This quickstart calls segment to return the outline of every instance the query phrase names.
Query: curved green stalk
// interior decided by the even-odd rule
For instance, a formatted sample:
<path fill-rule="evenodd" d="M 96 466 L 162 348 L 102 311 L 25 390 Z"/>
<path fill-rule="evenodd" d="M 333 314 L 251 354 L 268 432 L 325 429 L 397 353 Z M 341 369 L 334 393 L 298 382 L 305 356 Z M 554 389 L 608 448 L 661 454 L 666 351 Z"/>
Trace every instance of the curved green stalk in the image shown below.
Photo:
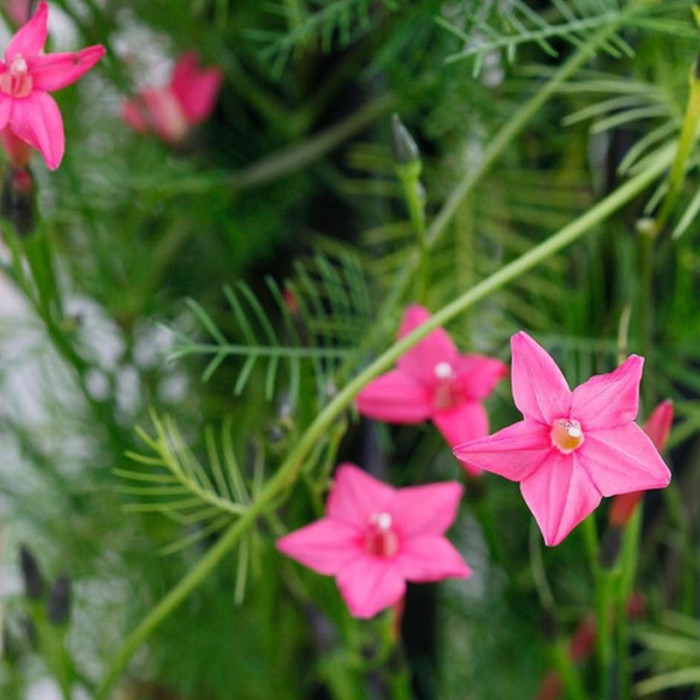
<path fill-rule="evenodd" d="M 505 266 L 441 309 L 413 332 L 396 342 L 345 386 L 316 418 L 306 431 L 278 470 L 265 485 L 244 515 L 231 526 L 221 538 L 146 617 L 128 638 L 113 663 L 96 695 L 97 700 L 107 698 L 116 681 L 135 651 L 145 640 L 209 574 L 255 522 L 295 481 L 309 453 L 334 422 L 350 405 L 357 393 L 371 380 L 391 367 L 397 359 L 429 333 L 577 240 L 632 199 L 647 187 L 671 164 L 672 150 L 667 148 L 649 168 L 624 184 L 580 217 L 543 242 Z"/>
<path fill-rule="evenodd" d="M 489 143 L 480 160 L 458 183 L 428 228 L 425 234 L 425 246 L 429 249 L 440 239 L 464 201 L 513 141 L 573 74 L 609 39 L 610 35 L 632 15 L 640 11 L 645 3 L 638 3 L 628 10 L 618 15 L 615 20 L 601 29 L 588 41 L 579 48 L 550 78 L 501 128 Z M 394 310 L 403 297 L 423 257 L 422 251 L 415 251 L 407 260 L 391 292 L 388 296 L 378 316 L 382 318 L 392 316 Z"/>

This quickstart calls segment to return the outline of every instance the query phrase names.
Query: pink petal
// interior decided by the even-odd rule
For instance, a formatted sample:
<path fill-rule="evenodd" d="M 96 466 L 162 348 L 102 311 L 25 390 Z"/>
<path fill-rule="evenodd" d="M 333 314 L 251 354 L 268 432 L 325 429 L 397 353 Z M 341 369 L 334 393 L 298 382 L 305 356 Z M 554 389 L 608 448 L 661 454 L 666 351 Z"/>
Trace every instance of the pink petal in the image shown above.
<path fill-rule="evenodd" d="M 603 496 L 610 496 L 618 494 L 666 487 L 670 481 L 671 474 L 650 438 L 633 422 L 619 427 L 585 433 L 585 441 L 577 451 L 580 464 L 584 467 Z"/>
<path fill-rule="evenodd" d="M 343 568 L 337 575 L 337 583 L 344 599 L 353 615 L 359 618 L 369 618 L 400 600 L 405 593 L 405 582 L 394 559 L 385 560 L 368 556 L 361 556 Z"/>
<path fill-rule="evenodd" d="M 461 486 L 455 482 L 441 483 L 409 487 L 396 490 L 395 500 L 392 506 L 391 512 L 397 533 L 403 544 L 404 539 L 420 535 L 442 535 L 454 521 L 456 516 L 463 490 Z"/>
<path fill-rule="evenodd" d="M 177 63 L 174 70 L 171 88 L 181 102 L 183 109 L 191 124 L 197 123 L 204 120 L 210 115 L 214 108 L 223 77 L 222 71 L 215 67 L 202 70 L 197 69 L 197 56 L 191 52 L 186 52 Z"/>
<path fill-rule="evenodd" d="M 488 417 L 482 405 L 477 401 L 469 401 L 451 409 L 437 412 L 433 415 L 433 421 L 451 447 L 478 438 L 488 435 L 489 429 Z"/>
<path fill-rule="evenodd" d="M 401 549 L 396 558 L 396 563 L 405 579 L 410 581 L 421 582 L 439 581 L 448 578 L 466 578 L 472 574 L 471 570 L 451 543 L 443 537 L 433 536 L 424 536 L 412 538 L 401 543 Z"/>
<path fill-rule="evenodd" d="M 569 533 L 576 526 L 597 507 L 601 499 L 601 495 L 590 479 L 587 472 L 578 461 L 578 452 L 566 455 L 554 449 L 547 460 L 543 463 L 527 478 L 521 484 L 521 492 L 529 508 L 533 514 L 548 546 L 558 545 Z"/>
<path fill-rule="evenodd" d="M 559 368 L 549 354 L 526 333 L 520 332 L 511 337 L 512 359 L 512 389 L 515 404 L 524 416 L 550 425 L 556 419 L 568 417 L 571 401 L 571 393 L 567 383 Z"/>
<path fill-rule="evenodd" d="M 571 417 L 579 421 L 584 431 L 594 428 L 610 428 L 633 421 L 638 414 L 639 387 L 644 360 L 636 355 L 632 355 L 613 372 L 592 377 L 573 391 L 571 410 Z"/>
<path fill-rule="evenodd" d="M 35 90 L 52 91 L 61 89 L 75 82 L 94 66 L 105 55 L 105 48 L 100 45 L 94 45 L 72 53 L 56 53 L 45 55 L 37 55 L 29 61 L 29 69 Z"/>
<path fill-rule="evenodd" d="M 458 358 L 456 368 L 457 376 L 455 382 L 461 390 L 463 395 L 472 399 L 483 399 L 491 393 L 497 383 L 508 374 L 508 367 L 499 360 L 490 357 L 478 355 L 465 355 Z"/>
<path fill-rule="evenodd" d="M 65 144 L 62 118 L 56 103 L 47 93 L 36 91 L 26 97 L 14 100 L 12 114 L 10 120 L 10 127 L 15 134 L 41 152 L 47 166 L 51 170 L 56 169 L 62 160 Z"/>
<path fill-rule="evenodd" d="M 122 119 L 135 131 L 140 133 L 144 133 L 148 131 L 148 125 L 142 113 L 142 108 L 138 100 L 131 100 L 123 102 L 121 114 Z"/>
<path fill-rule="evenodd" d="M 334 575 L 355 558 L 364 553 L 359 543 L 363 535 L 357 529 L 345 523 L 327 518 L 324 518 L 293 532 L 277 540 L 276 544 L 279 551 L 308 567 L 324 575 Z"/>
<path fill-rule="evenodd" d="M 525 420 L 511 425 L 492 435 L 456 446 L 452 451 L 459 460 L 514 481 L 522 481 L 535 471 L 549 456 L 553 449 L 548 427 L 536 421 Z"/>
<path fill-rule="evenodd" d="M 335 482 L 328 499 L 326 513 L 327 517 L 358 527 L 363 530 L 367 528 L 372 514 L 385 512 L 391 509 L 396 497 L 396 490 L 376 479 L 352 464 L 346 463 L 339 466 L 335 475 Z"/>
<path fill-rule="evenodd" d="M 643 427 L 644 432 L 648 435 L 658 450 L 662 450 L 666 444 L 671 428 L 674 412 L 672 400 L 665 400 L 656 407 L 645 423 Z"/>
<path fill-rule="evenodd" d="M 45 44 L 47 37 L 47 29 L 48 7 L 47 3 L 43 0 L 39 3 L 36 11 L 29 21 L 20 28 L 15 34 L 6 48 L 5 56 L 9 64 L 16 54 L 22 54 L 25 59 L 32 57 L 42 50 Z"/>
<path fill-rule="evenodd" d="M 12 108 L 14 100 L 8 96 L 0 93 L 0 129 L 4 129 L 7 125 L 12 113 Z"/>
<path fill-rule="evenodd" d="M 447 363 L 455 369 L 458 358 L 458 353 L 455 345 L 444 329 L 438 328 L 430 333 L 397 361 L 397 366 L 412 377 L 429 388 L 433 387 L 436 381 L 435 368 L 439 363 Z M 412 305 L 406 310 L 399 330 L 398 337 L 403 338 L 430 318 L 430 313 L 420 305 Z"/>
<path fill-rule="evenodd" d="M 427 389 L 406 373 L 400 370 L 394 370 L 378 377 L 365 386 L 357 396 L 356 403 L 359 413 L 367 417 L 382 421 L 393 423 L 416 423 L 421 422 L 429 418 L 432 412 L 431 397 Z"/>

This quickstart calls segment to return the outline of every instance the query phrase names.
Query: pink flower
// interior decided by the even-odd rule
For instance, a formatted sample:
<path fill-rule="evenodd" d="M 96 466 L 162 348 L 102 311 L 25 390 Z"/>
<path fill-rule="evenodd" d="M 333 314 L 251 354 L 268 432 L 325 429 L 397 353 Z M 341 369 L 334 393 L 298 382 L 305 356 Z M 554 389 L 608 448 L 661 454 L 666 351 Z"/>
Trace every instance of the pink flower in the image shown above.
<path fill-rule="evenodd" d="M 405 581 L 430 582 L 450 577 L 466 578 L 472 572 L 443 534 L 454 520 L 462 491 L 460 485 L 453 482 L 395 489 L 373 478 L 352 464 L 342 464 L 337 470 L 335 482 L 329 497 L 325 517 L 278 540 L 277 547 L 283 553 L 321 574 L 335 576 L 342 596 L 355 617 L 368 618 L 401 600 L 405 594 Z"/>
<path fill-rule="evenodd" d="M 444 329 L 440 328 L 432 332 L 398 360 L 397 368 L 370 382 L 359 394 L 356 401 L 359 412 L 368 417 L 392 423 L 416 423 L 431 419 L 451 446 L 489 433 L 488 418 L 481 402 L 507 372 L 506 366 L 498 360 L 480 355 L 460 355 L 454 343 Z M 413 305 L 406 310 L 398 335 L 401 339 L 430 318 L 429 312 L 421 306 Z M 479 474 L 482 470 L 472 463 L 465 463 L 465 468 L 474 475 Z"/>
<path fill-rule="evenodd" d="M 632 355 L 613 372 L 593 377 L 572 392 L 561 372 L 550 356 L 527 334 L 520 332 L 511 338 L 512 356 L 512 383 L 514 400 L 525 419 L 490 436 L 457 446 L 454 451 L 458 458 L 471 461 L 484 469 L 521 483 L 521 491 L 543 534 L 546 545 L 556 545 L 598 505 L 602 497 L 668 486 L 670 473 L 649 437 L 633 422 L 638 412 L 638 395 L 644 358 Z"/>
<path fill-rule="evenodd" d="M 673 404 L 669 399 L 659 404 L 651 414 L 642 428 L 650 438 L 658 450 L 662 450 L 668 438 L 673 420 Z M 643 491 L 636 491 L 616 496 L 613 500 L 608 515 L 608 523 L 613 526 L 624 527 L 630 519 L 643 495 Z"/>
<path fill-rule="evenodd" d="M 74 53 L 43 54 L 43 48 L 47 38 L 48 4 L 42 1 L 33 17 L 18 30 L 8 45 L 4 55 L 5 61 L 0 61 L 0 130 L 8 127 L 13 134 L 40 151 L 49 169 L 53 170 L 59 166 L 64 152 L 64 134 L 62 118 L 56 102 L 48 93 L 65 87 L 76 81 L 95 65 L 105 52 L 104 46 L 94 45 Z"/>
<path fill-rule="evenodd" d="M 185 52 L 175 65 L 172 78 L 169 85 L 161 88 L 145 88 L 140 91 L 135 99 L 125 102 L 122 112 L 122 117 L 131 128 L 140 133 L 152 132 L 168 143 L 178 143 L 187 135 L 193 126 L 205 120 L 213 110 L 223 77 L 222 71 L 215 67 L 201 70 L 197 67 L 198 61 L 196 54 L 192 52 Z"/>

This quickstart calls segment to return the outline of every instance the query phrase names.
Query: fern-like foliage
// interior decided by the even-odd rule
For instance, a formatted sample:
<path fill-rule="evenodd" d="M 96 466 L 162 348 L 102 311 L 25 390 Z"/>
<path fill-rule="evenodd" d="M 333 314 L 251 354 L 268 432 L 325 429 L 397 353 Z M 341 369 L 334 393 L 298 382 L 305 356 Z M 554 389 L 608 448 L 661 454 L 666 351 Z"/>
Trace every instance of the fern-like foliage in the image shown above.
<path fill-rule="evenodd" d="M 243 514 L 250 500 L 250 495 L 246 487 L 232 446 L 230 424 L 225 424 L 221 436 L 222 460 L 213 429 L 206 429 L 206 442 L 209 470 L 205 468 L 187 446 L 180 431 L 174 421 L 169 416 L 161 420 L 156 414 L 151 414 L 155 435 L 151 436 L 143 429 L 137 427 L 137 432 L 150 454 L 127 452 L 127 457 L 140 466 L 139 470 L 115 469 L 116 475 L 131 481 L 131 485 L 119 487 L 120 492 L 138 497 L 139 501 L 125 506 L 126 511 L 161 513 L 183 525 L 196 525 L 200 528 L 193 534 L 173 545 L 168 546 L 164 551 L 171 552 L 188 545 L 222 528 L 234 518 Z"/>
<path fill-rule="evenodd" d="M 126 452 L 135 465 L 134 469 L 118 468 L 114 473 L 129 483 L 118 486 L 120 493 L 134 497 L 135 501 L 124 506 L 126 512 L 158 513 L 173 520 L 187 529 L 187 534 L 160 549 L 162 555 L 172 554 L 218 533 L 244 513 L 260 489 L 264 479 L 262 458 L 255 459 L 252 478 L 246 479 L 236 457 L 233 444 L 232 420 L 224 420 L 219 436 L 210 425 L 204 431 L 207 465 L 202 464 L 187 445 L 175 421 L 168 417 L 162 419 L 153 411 L 151 417 L 156 434 L 152 435 L 137 427 L 137 433 L 147 449 L 147 453 Z M 235 598 L 239 603 L 243 599 L 252 550 L 256 540 L 256 531 L 249 531 L 240 542 L 238 552 Z"/>
<path fill-rule="evenodd" d="M 456 14 L 436 18 L 437 23 L 463 42 L 463 48 L 446 59 L 450 63 L 474 58 L 474 75 L 480 74 L 486 56 L 494 52 L 502 53 L 510 64 L 515 60 L 518 48 L 526 44 L 535 44 L 547 55 L 556 57 L 560 54 L 555 42 L 564 42 L 579 47 L 586 43 L 591 33 L 617 21 L 621 11 L 618 0 L 575 0 L 568 2 L 561 0 L 553 0 L 547 11 L 536 12 L 523 0 L 510 0 L 509 2 L 463 3 Z M 632 53 L 630 46 L 618 35 L 613 35 L 602 45 L 602 49 L 615 56 Z"/>
<path fill-rule="evenodd" d="M 295 2 L 281 1 L 267 4 L 268 12 L 273 15 L 279 25 L 278 29 L 250 30 L 247 36 L 263 44 L 260 56 L 271 65 L 274 74 L 279 75 L 286 64 L 292 57 L 311 49 L 327 53 L 333 48 L 344 48 L 364 34 L 374 25 L 378 7 L 370 0 L 296 0 Z M 400 4 L 397 0 L 381 0 L 381 5 L 384 9 L 397 10 Z"/>
<path fill-rule="evenodd" d="M 238 342 L 230 341 L 205 308 L 191 298 L 186 304 L 208 336 L 208 342 L 200 342 L 179 331 L 173 331 L 176 344 L 171 357 L 179 358 L 191 355 L 212 356 L 203 373 L 204 382 L 211 378 L 228 357 L 243 358 L 234 387 L 234 393 L 239 396 L 246 387 L 258 362 L 264 365 L 265 398 L 270 401 L 283 386 L 289 389 L 288 404 L 293 407 L 297 402 L 304 364 L 311 367 L 318 395 L 321 400 L 332 382 L 333 374 L 339 363 L 357 353 L 357 341 L 370 325 L 372 316 L 368 285 L 362 265 L 357 257 L 342 249 L 332 255 L 317 251 L 311 255 L 297 259 L 294 264 L 294 274 L 282 287 L 271 277 L 265 277 L 267 293 L 264 298 L 242 282 L 224 289 L 235 327 L 240 338 Z M 286 370 L 286 383 L 280 376 L 281 370 Z"/>

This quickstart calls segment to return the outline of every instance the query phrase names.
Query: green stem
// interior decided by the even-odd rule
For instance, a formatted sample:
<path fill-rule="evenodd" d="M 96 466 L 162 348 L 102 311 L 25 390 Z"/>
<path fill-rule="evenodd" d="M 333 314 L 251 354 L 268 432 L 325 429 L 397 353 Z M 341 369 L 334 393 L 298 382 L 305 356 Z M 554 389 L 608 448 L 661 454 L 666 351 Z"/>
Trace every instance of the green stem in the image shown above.
<path fill-rule="evenodd" d="M 620 562 L 620 579 L 617 587 L 616 618 L 617 661 L 619 685 L 618 690 L 618 700 L 629 700 L 630 696 L 632 676 L 629 661 L 629 642 L 627 603 L 633 591 L 638 565 L 642 515 L 642 503 L 640 502 L 635 509 L 625 529 Z"/>
<path fill-rule="evenodd" d="M 316 418 L 303 435 L 287 458 L 261 491 L 246 513 L 224 533 L 221 538 L 146 617 L 127 639 L 108 672 L 96 696 L 97 700 L 107 698 L 118 677 L 137 648 L 159 625 L 208 575 L 253 524 L 280 495 L 293 484 L 308 454 L 352 401 L 358 392 L 371 380 L 391 367 L 397 359 L 429 333 L 553 255 L 571 244 L 608 217 L 650 185 L 670 165 L 671 151 L 667 149 L 649 168 L 624 184 L 576 220 L 472 288 L 436 313 L 418 328 L 394 344 L 345 386 Z"/>
<path fill-rule="evenodd" d="M 690 91 L 679 139 L 676 155 L 668 179 L 668 190 L 660 212 L 655 223 L 655 233 L 662 233 L 671 214 L 680 196 L 685 177 L 687 162 L 692 153 L 696 138 L 698 124 L 700 120 L 700 56 L 691 71 L 690 82 Z"/>
<path fill-rule="evenodd" d="M 604 570 L 598 570 L 596 577 L 596 643 L 600 672 L 600 694 L 601 700 L 611 700 L 614 696 L 613 681 L 614 667 L 613 638 L 613 625 L 615 574 L 611 571 Z"/>
<path fill-rule="evenodd" d="M 572 660 L 565 642 L 560 641 L 555 644 L 553 651 L 553 656 L 554 664 L 564 685 L 566 693 L 566 698 L 573 700 L 587 700 L 588 697 L 584 687 L 578 670 Z"/>
<path fill-rule="evenodd" d="M 641 230 L 638 234 L 641 240 L 640 261 L 640 283 L 641 287 L 639 291 L 640 307 L 641 353 L 647 363 L 647 375 L 654 373 L 650 371 L 650 363 L 653 359 L 652 351 L 653 329 L 653 258 L 655 239 L 654 231 L 649 230 Z M 643 408 L 648 412 L 653 404 L 652 388 L 648 380 L 642 387 Z"/>
<path fill-rule="evenodd" d="M 425 243 L 428 249 L 435 245 L 445 232 L 466 198 L 481 181 L 483 177 L 499 159 L 509 145 L 524 129 L 561 87 L 586 61 L 590 59 L 621 23 L 627 20 L 628 16 L 637 12 L 641 8 L 632 8 L 627 12 L 621 13 L 615 20 L 600 30 L 576 51 L 551 77 L 528 102 L 523 105 L 501 128 L 489 143 L 480 160 L 459 182 L 434 219 L 426 232 Z M 408 258 L 395 283 L 378 314 L 379 318 L 392 318 L 397 307 L 414 277 L 415 271 L 421 260 L 421 252 L 417 251 Z"/>

